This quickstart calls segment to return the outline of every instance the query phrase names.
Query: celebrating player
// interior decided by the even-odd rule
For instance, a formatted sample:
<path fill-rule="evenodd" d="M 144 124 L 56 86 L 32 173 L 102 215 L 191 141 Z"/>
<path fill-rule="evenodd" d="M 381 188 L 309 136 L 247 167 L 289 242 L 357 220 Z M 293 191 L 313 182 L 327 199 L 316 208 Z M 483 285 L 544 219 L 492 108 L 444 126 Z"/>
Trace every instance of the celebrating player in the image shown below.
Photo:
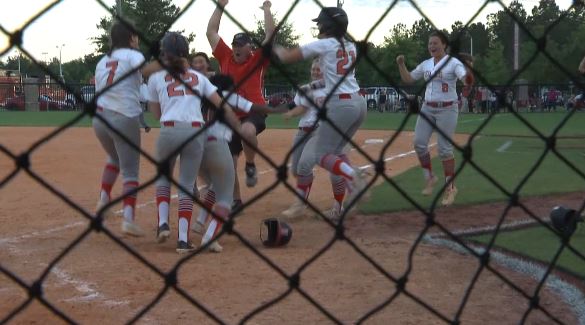
<path fill-rule="evenodd" d="M 349 18 L 343 9 L 335 7 L 324 7 L 315 21 L 319 30 L 318 40 L 301 47 L 288 49 L 275 45 L 274 52 L 283 63 L 291 63 L 310 58 L 320 57 L 320 69 L 323 74 L 325 83 L 324 91 L 328 96 L 323 104 L 327 117 L 327 122 L 321 122 L 316 131 L 315 138 L 308 143 L 302 152 L 297 171 L 297 192 L 299 197 L 306 200 L 313 182 L 313 167 L 318 164 L 333 174 L 343 176 L 348 182 L 349 195 L 344 203 L 346 207 L 355 205 L 355 201 L 366 185 L 361 172 L 356 169 L 339 157 L 348 141 L 341 135 L 345 134 L 349 139 L 355 134 L 365 118 L 367 108 L 365 99 L 359 94 L 359 88 L 354 73 L 356 54 L 356 45 L 345 37 Z M 341 130 L 341 134 L 333 128 L 332 123 Z"/>
<path fill-rule="evenodd" d="M 415 128 L 414 147 L 423 171 L 426 184 L 422 192 L 423 195 L 431 195 L 438 178 L 433 174 L 428 144 L 434 128 L 428 120 L 433 122 L 445 135 L 438 134 L 438 149 L 444 172 L 446 188 L 442 202 L 443 206 L 449 206 L 454 202 L 457 192 L 453 179 L 455 168 L 455 163 L 452 144 L 446 137 L 452 138 L 456 129 L 458 114 L 458 106 L 456 88 L 457 79 L 463 80 L 466 86 L 470 86 L 473 82 L 472 72 L 457 59 L 447 54 L 448 40 L 446 35 L 438 30 L 430 34 L 428 42 L 428 48 L 431 58 L 422 62 L 413 71 L 409 72 L 405 64 L 405 59 L 403 55 L 399 55 L 396 59 L 402 81 L 410 84 L 422 78 L 427 82 L 424 102 L 420 111 L 426 118 L 418 116 Z"/>
<path fill-rule="evenodd" d="M 130 28 L 124 24 L 117 22 L 112 25 L 110 33 L 111 48 L 105 56 L 98 62 L 95 73 L 97 97 L 97 116 L 92 122 L 95 133 L 108 157 L 101 179 L 101 189 L 97 207 L 98 213 L 111 201 L 111 190 L 120 171 L 123 177 L 123 214 L 122 231 L 126 234 L 134 236 L 140 236 L 144 234 L 135 221 L 136 189 L 139 183 L 139 163 L 140 155 L 138 149 L 141 144 L 139 118 L 143 112 L 139 101 L 142 78 L 139 68 L 143 65 L 145 60 L 143 55 L 138 51 L 139 43 L 138 35 Z M 134 73 L 128 74 L 135 69 Z M 108 122 L 109 128 L 104 121 Z"/>
<path fill-rule="evenodd" d="M 202 159 L 205 134 L 197 134 L 203 125 L 204 121 L 201 110 L 201 96 L 207 98 L 214 105 L 210 108 L 221 107 L 227 118 L 235 119 L 233 112 L 222 101 L 216 92 L 216 87 L 212 85 L 204 75 L 190 68 L 188 61 L 189 46 L 187 40 L 178 33 L 167 33 L 161 41 L 161 58 L 167 70 L 159 71 L 151 75 L 148 82 L 149 94 L 149 107 L 156 118 L 160 120 L 161 129 L 156 148 L 156 157 L 160 163 L 168 163 L 170 176 L 171 175 L 177 156 L 181 156 L 178 182 L 181 187 L 179 191 L 178 232 L 178 239 L 176 251 L 181 254 L 189 252 L 196 249 L 189 240 L 189 231 L 193 204 L 192 193 L 185 193 L 185 189 L 192 190 Z M 170 236 L 169 217 L 170 183 L 166 176 L 162 176 L 157 181 L 156 199 L 158 210 L 157 242 L 164 242 Z"/>
<path fill-rule="evenodd" d="M 252 40 L 247 33 L 239 33 L 234 36 L 231 50 L 218 34 L 220 22 L 225 7 L 229 0 L 218 0 L 216 8 L 209 21 L 206 34 L 214 55 L 219 62 L 221 73 L 231 76 L 236 83 L 236 92 L 243 97 L 256 104 L 266 104 L 262 93 L 264 72 L 269 63 L 269 58 L 264 56 L 261 48 L 252 51 Z M 254 160 L 258 143 L 257 137 L 266 127 L 265 123 L 266 115 L 255 113 L 246 114 L 241 111 L 238 115 L 242 124 L 242 135 L 250 145 L 243 143 L 239 135 L 234 134 L 230 143 L 230 150 L 233 156 L 234 166 L 237 172 L 237 160 L 243 148 L 246 164 L 245 168 L 246 176 L 246 185 L 251 188 L 257 184 L 257 172 Z M 262 8 L 264 12 L 265 34 L 266 36 L 262 44 L 270 43 L 274 30 L 274 21 L 270 9 L 271 1 L 264 1 Z M 241 205 L 241 197 L 238 179 L 237 176 L 234 188 L 234 203 L 233 210 L 238 210 Z"/>
<path fill-rule="evenodd" d="M 191 60 L 191 67 L 195 70 L 207 76 L 208 78 L 214 75 L 215 73 L 211 68 L 211 63 L 209 58 L 207 54 L 203 52 L 198 52 L 193 55 L 193 56 Z"/>
<path fill-rule="evenodd" d="M 297 177 L 298 164 L 305 146 L 311 141 L 316 133 L 315 131 L 318 126 L 317 107 L 322 105 L 326 95 L 324 88 L 307 89 L 306 96 L 298 92 L 294 99 L 295 107 L 291 110 L 283 115 L 285 119 L 297 116 L 301 116 L 298 126 L 298 131 L 293 140 L 293 145 L 294 150 L 291 155 L 291 170 L 294 177 Z M 346 187 L 344 178 L 334 174 L 330 174 L 334 199 L 334 206 L 327 214 L 330 219 L 334 220 L 338 219 L 342 211 L 342 205 L 345 194 Z M 282 212 L 283 216 L 290 218 L 298 217 L 303 214 L 306 208 L 306 204 L 304 200 L 297 200 L 286 210 Z M 323 75 L 320 69 L 319 58 L 315 58 L 312 63 L 311 68 L 311 76 L 312 82 L 323 81 Z M 347 156 L 343 154 L 342 159 L 347 162 L 348 160 Z"/>

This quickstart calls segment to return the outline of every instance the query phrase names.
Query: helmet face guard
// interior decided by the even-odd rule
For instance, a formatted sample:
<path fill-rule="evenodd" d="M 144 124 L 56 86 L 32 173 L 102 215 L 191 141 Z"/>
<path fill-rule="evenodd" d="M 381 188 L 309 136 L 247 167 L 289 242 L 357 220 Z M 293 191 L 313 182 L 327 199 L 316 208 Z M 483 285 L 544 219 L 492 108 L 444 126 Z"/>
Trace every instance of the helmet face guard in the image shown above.
<path fill-rule="evenodd" d="M 261 225 L 260 238 L 264 246 L 271 247 L 285 246 L 289 242 L 292 237 L 292 228 L 287 224 L 275 218 L 264 219 Z M 266 229 L 266 235 L 262 235 L 264 234 L 264 229 Z"/>

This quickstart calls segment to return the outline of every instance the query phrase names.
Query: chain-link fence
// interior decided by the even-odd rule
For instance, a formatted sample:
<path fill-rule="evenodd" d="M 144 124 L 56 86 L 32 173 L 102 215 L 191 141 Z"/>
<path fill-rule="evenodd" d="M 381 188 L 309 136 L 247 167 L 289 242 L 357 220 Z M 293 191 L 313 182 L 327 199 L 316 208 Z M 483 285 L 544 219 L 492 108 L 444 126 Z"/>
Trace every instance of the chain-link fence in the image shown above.
<path fill-rule="evenodd" d="M 384 154 L 392 148 L 413 113 L 408 108 L 424 91 L 425 86 L 409 88 L 403 86 L 396 80 L 387 80 L 389 86 L 398 93 L 391 103 L 392 111 L 404 111 L 403 121 L 392 137 L 385 142 L 378 158 L 369 154 L 344 134 L 339 134 L 351 143 L 363 160 L 372 165 L 375 172 L 359 196 L 363 196 L 377 182 L 386 183 L 414 206 L 422 216 L 423 225 L 409 244 L 405 271 L 398 273 L 388 271 L 385 261 L 389 256 L 371 256 L 346 226 L 352 205 L 341 215 L 339 220 L 330 219 L 312 201 L 307 201 L 308 206 L 335 235 L 292 271 L 272 259 L 239 229 L 236 222 L 247 209 L 258 204 L 266 204 L 265 198 L 279 185 L 289 190 L 290 198 L 300 197 L 295 188 L 287 182 L 287 165 L 291 151 L 284 162 L 275 161 L 259 145 L 258 154 L 276 173 L 275 181 L 249 198 L 240 209 L 231 213 L 216 238 L 234 237 L 250 254 L 263 262 L 282 283 L 275 295 L 258 303 L 257 307 L 247 312 L 239 321 L 245 323 L 266 310 L 275 308 L 293 293 L 297 294 L 322 315 L 321 320 L 342 323 L 342 319 L 327 309 L 310 289 L 302 285 L 307 270 L 331 250 L 335 243 L 344 242 L 359 259 L 375 271 L 389 285 L 386 298 L 353 320 L 360 323 L 375 318 L 380 311 L 394 304 L 401 296 L 437 322 L 458 324 L 482 273 L 492 274 L 521 298 L 518 308 L 522 310 L 521 323 L 527 322 L 531 314 L 538 309 L 546 323 L 564 323 L 565 319 L 540 302 L 541 293 L 563 250 L 569 250 L 584 261 L 585 256 L 565 238 L 534 290 L 530 291 L 518 285 L 515 279 L 492 263 L 493 242 L 480 252 L 438 218 L 434 202 L 430 210 L 421 206 L 386 173 Z M 52 300 L 46 286 L 47 279 L 60 263 L 97 233 L 110 239 L 116 248 L 122 248 L 152 274 L 148 281 L 158 282 L 160 289 L 155 296 L 131 315 L 121 315 L 121 319 L 133 323 L 141 320 L 148 321 L 148 315 L 172 291 L 190 303 L 210 321 L 224 323 L 225 317 L 206 305 L 204 294 L 194 294 L 183 288 L 178 280 L 178 272 L 208 248 L 203 246 L 173 264 L 167 271 L 105 225 L 103 213 L 94 214 L 70 198 L 33 168 L 37 162 L 31 158 L 43 145 L 62 134 L 83 117 L 89 116 L 102 122 L 119 137 L 129 140 L 121 131 L 114 128 L 97 113 L 96 99 L 117 83 L 94 95 L 90 85 L 61 84 L 55 89 L 36 84 L 38 94 L 27 96 L 13 85 L 1 88 L 4 98 L 3 106 L 27 109 L 27 105 L 49 110 L 77 109 L 81 112 L 71 121 L 53 130 L 22 153 L 15 153 L 0 141 L 0 151 L 16 165 L 0 182 L 0 189 L 7 191 L 16 175 L 26 174 L 38 184 L 83 217 L 89 224 L 75 239 L 67 243 L 59 254 L 47 263 L 40 275 L 32 281 L 26 281 L 22 275 L 0 261 L 0 273 L 28 293 L 28 297 L 11 310 L 2 309 L 1 322 L 5 323 L 15 319 L 36 301 L 64 322 L 73 323 L 85 320 L 75 319 L 60 307 L 60 302 Z M 536 214 L 520 200 L 519 192 L 523 185 L 536 172 L 547 155 L 554 155 L 579 177 L 585 180 L 585 175 L 579 167 L 565 157 L 555 146 L 559 129 L 577 113 L 577 106 L 567 107 L 568 96 L 584 89 L 583 83 L 556 61 L 554 56 L 547 52 L 546 46 L 538 46 L 536 53 L 547 57 L 550 64 L 563 71 L 571 82 L 571 89 L 562 85 L 518 85 L 516 80 L 523 70 L 528 69 L 530 61 L 520 68 L 507 85 L 492 85 L 483 76 L 481 71 L 473 70 L 478 85 L 471 91 L 481 95 L 473 98 L 473 104 L 461 104 L 463 110 L 488 114 L 481 125 L 470 135 L 470 139 L 478 137 L 487 124 L 493 121 L 497 112 L 509 112 L 534 133 L 534 137 L 541 140 L 546 149 L 513 192 L 506 189 L 490 176 L 490 171 L 474 160 L 474 149 L 471 140 L 464 145 L 453 140 L 425 115 L 420 115 L 462 155 L 463 161 L 456 170 L 453 179 L 457 179 L 464 169 L 472 169 L 504 194 L 508 203 L 501 216 L 496 216 L 495 230 L 496 235 L 511 208 L 519 208 L 533 221 L 555 232 L 548 222 Z M 413 257 L 421 248 L 424 239 L 432 230 L 456 243 L 459 250 L 473 257 L 478 266 L 460 299 L 454 314 L 450 315 L 433 306 L 410 280 L 416 268 Z M 542 110 L 548 107 L 562 107 L 568 112 L 550 136 L 539 132 L 519 111 L 520 106 L 530 110 Z M 11 41 L 11 48 L 17 48 L 40 66 L 54 80 L 60 79 L 25 50 L 22 36 L 27 27 L 61 2 L 56 1 L 27 22 L 20 31 L 11 32 L 0 25 L 0 29 Z M 294 90 L 299 91 L 299 85 L 292 80 L 280 91 L 265 91 L 266 99 L 280 103 L 290 101 Z M 167 159 L 159 165 L 155 176 L 142 182 L 130 195 L 143 192 L 153 185 L 158 177 L 170 174 Z M 356 61 L 368 64 L 377 69 L 378 63 L 368 57 L 368 39 L 356 42 L 359 52 Z M 534 35 L 521 24 L 524 33 L 537 44 L 554 28 L 555 23 L 541 36 Z M 420 15 L 429 22 L 433 21 L 421 2 L 410 1 Z M 151 164 L 159 163 L 149 152 L 133 144 L 134 148 L 141 151 L 141 158 Z M 319 113 L 320 124 L 331 124 L 331 120 L 326 113 Z M 568 12 L 582 11 L 581 3 L 576 1 Z M 237 23 L 237 13 L 229 12 L 229 6 L 225 13 L 227 17 Z M 296 319 L 280 319 L 266 322 L 295 323 Z M 397 2 L 391 2 L 381 19 L 395 8 Z M 518 20 L 503 3 L 498 2 L 514 21 Z M 108 207 L 123 201 L 123 196 L 111 200 Z M 294 2 L 282 20 L 285 21 L 298 2 Z M 200 207 L 205 204 L 198 196 L 191 197 Z M 409 315 L 401 319 L 392 319 L 398 323 L 408 323 Z M 404 100 L 405 93 L 413 95 L 415 99 Z M 277 59 L 272 56 L 274 68 L 278 70 Z M 326 112 L 331 93 L 323 105 Z M 194 136 L 203 136 L 207 126 Z M 172 184 L 181 187 L 177 180 L 171 177 Z M 385 101 L 390 102 L 390 94 L 386 93 Z M 460 39 L 455 35 L 453 41 L 455 45 Z M 270 53 L 270 46 L 265 46 L 266 53 Z M 183 10 L 189 10 L 192 0 Z M 376 320 L 386 324 L 392 321 Z M 381 104 L 376 98 L 376 107 Z M 342 269 L 348 265 L 337 265 Z M 331 127 L 340 132 L 336 125 Z"/>

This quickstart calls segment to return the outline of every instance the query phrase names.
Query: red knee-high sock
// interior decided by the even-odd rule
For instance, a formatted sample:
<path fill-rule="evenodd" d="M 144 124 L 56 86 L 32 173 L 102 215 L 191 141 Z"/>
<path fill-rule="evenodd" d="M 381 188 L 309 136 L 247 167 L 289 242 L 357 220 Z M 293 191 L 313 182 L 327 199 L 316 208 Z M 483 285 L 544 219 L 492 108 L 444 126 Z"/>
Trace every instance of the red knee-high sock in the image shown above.
<path fill-rule="evenodd" d="M 156 200 L 158 212 L 158 225 L 160 226 L 165 223 L 169 224 L 169 216 L 170 194 L 170 187 L 166 186 L 157 186 L 156 191 Z"/>
<path fill-rule="evenodd" d="M 123 202 L 123 208 L 124 218 L 129 221 L 133 221 L 135 216 L 135 210 L 137 194 L 136 192 L 132 193 L 138 186 L 139 183 L 136 181 L 128 181 L 124 183 L 123 188 L 124 197 Z"/>
<path fill-rule="evenodd" d="M 305 200 L 307 200 L 312 186 L 313 178 L 313 174 L 311 174 L 307 176 L 302 176 L 300 174 L 297 178 L 297 191 L 301 197 L 302 196 Z"/>
<path fill-rule="evenodd" d="M 202 244 L 205 244 L 217 236 L 221 229 L 225 220 L 226 220 L 230 213 L 230 207 L 225 207 L 219 204 L 216 204 L 213 209 L 215 215 L 211 221 L 207 230 L 202 239 Z"/>
<path fill-rule="evenodd" d="M 109 201 L 111 197 L 111 191 L 114 184 L 119 173 L 119 169 L 118 166 L 108 163 L 104 167 L 101 179 L 101 188 L 100 199 Z"/>
<path fill-rule="evenodd" d="M 211 211 L 213 207 L 216 202 L 216 198 L 214 190 L 208 189 L 203 200 L 203 207 L 204 208 L 200 209 L 199 214 L 197 220 L 199 223 L 204 224 L 206 223 L 209 216 L 209 212 Z"/>
<path fill-rule="evenodd" d="M 454 158 L 450 158 L 442 161 L 444 172 L 445 178 L 445 182 L 447 183 L 452 180 L 453 177 L 455 172 L 455 162 Z M 452 182 L 450 186 L 453 187 L 454 183 Z"/>
<path fill-rule="evenodd" d="M 193 200 L 188 196 L 184 196 L 179 199 L 178 218 L 179 218 L 178 223 L 179 223 L 178 240 L 188 242 L 189 238 L 189 232 L 192 213 L 193 204 Z"/>
<path fill-rule="evenodd" d="M 426 153 L 421 155 L 418 155 L 418 160 L 419 158 L 420 165 L 423 170 L 424 175 L 425 179 L 429 179 L 433 176 L 432 169 L 430 153 Z"/>

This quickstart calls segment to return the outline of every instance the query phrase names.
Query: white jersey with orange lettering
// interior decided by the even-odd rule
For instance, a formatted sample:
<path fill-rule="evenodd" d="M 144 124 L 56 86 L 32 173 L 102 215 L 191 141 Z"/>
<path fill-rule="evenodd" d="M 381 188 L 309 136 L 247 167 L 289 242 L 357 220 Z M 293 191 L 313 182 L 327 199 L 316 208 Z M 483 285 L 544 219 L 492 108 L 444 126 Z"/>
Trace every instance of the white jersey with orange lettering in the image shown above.
<path fill-rule="evenodd" d="M 307 108 L 307 110 L 304 115 L 300 118 L 298 126 L 301 128 L 306 127 L 312 127 L 318 119 L 317 114 L 318 113 L 317 109 L 322 106 L 325 98 L 326 94 L 323 88 L 310 91 L 307 95 L 311 98 L 311 101 L 306 97 L 297 92 L 294 98 L 294 103 L 299 106 L 303 106 Z M 316 107 L 312 103 L 318 105 Z"/>
<path fill-rule="evenodd" d="M 237 109 L 245 113 L 249 113 L 253 104 L 253 103 L 249 101 L 243 97 L 235 93 L 227 91 L 223 91 L 223 96 L 227 101 L 228 104 Z M 226 140 L 227 142 L 231 141 L 233 131 L 227 126 L 224 123 L 218 122 L 208 128 L 207 133 L 208 136 L 212 136 L 218 139 Z"/>
<path fill-rule="evenodd" d="M 424 80 L 428 82 L 425 93 L 425 101 L 432 102 L 454 102 L 458 100 L 456 89 L 456 85 L 457 79 L 463 80 L 467 72 L 465 66 L 458 59 L 445 55 L 436 65 L 433 58 L 427 59 L 418 65 L 415 69 L 409 73 L 414 80 L 418 80 L 424 77 Z"/>
<path fill-rule="evenodd" d="M 104 56 L 97 64 L 95 73 L 96 87 L 96 92 L 100 92 L 117 81 L 114 86 L 98 96 L 97 101 L 97 105 L 104 109 L 114 111 L 128 117 L 134 117 L 139 116 L 142 112 L 139 100 L 140 98 L 140 86 L 142 82 L 142 77 L 140 69 L 121 80 L 120 79 L 132 70 L 142 65 L 145 59 L 141 52 L 133 49 L 123 48 L 121 49 L 116 49 L 109 55 Z"/>
<path fill-rule="evenodd" d="M 320 69 L 323 74 L 325 82 L 325 87 L 324 91 L 327 93 L 340 94 L 344 93 L 349 94 L 357 93 L 359 90 L 359 86 L 355 78 L 355 69 L 350 69 L 356 59 L 356 48 L 354 43 L 343 38 L 343 45 L 335 38 L 331 37 L 329 38 L 321 39 L 310 43 L 301 47 L 302 56 L 306 59 L 320 56 Z M 347 75 L 342 83 L 334 91 L 333 88 L 345 75 Z"/>
<path fill-rule="evenodd" d="M 180 76 L 183 82 L 175 80 L 173 76 L 165 70 L 157 72 L 150 76 L 148 83 L 148 100 L 154 102 L 159 102 L 161 106 L 161 123 L 170 121 L 185 122 L 204 122 L 201 110 L 201 97 L 210 97 L 218 89 L 203 75 L 191 68 Z M 189 94 L 193 96 L 184 96 Z"/>

